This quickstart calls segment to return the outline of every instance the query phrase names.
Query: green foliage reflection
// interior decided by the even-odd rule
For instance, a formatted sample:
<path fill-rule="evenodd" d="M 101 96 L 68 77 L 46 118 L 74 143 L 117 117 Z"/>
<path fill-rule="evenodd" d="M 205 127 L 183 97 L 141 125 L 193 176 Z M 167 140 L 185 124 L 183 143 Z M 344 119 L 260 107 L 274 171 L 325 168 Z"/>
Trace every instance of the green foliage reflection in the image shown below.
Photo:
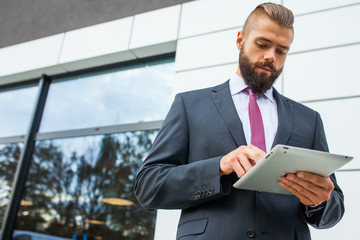
<path fill-rule="evenodd" d="M 67 152 L 64 146 L 74 139 L 39 142 L 36 146 L 33 160 L 27 180 L 23 199 L 31 203 L 30 206 L 21 206 L 17 219 L 16 230 L 26 230 L 70 238 L 74 234 L 87 233 L 92 236 L 100 236 L 104 239 L 153 239 L 153 235 L 155 220 L 155 214 L 140 207 L 135 198 L 133 191 L 135 177 L 145 155 L 149 150 L 157 131 L 138 131 L 96 137 L 92 137 L 95 143 L 90 146 L 80 146 L 83 150 Z M 101 199 L 110 197 L 123 198 L 135 203 L 130 206 L 116 206 L 103 203 Z M 92 224 L 87 220 L 97 220 L 106 224 Z"/>
<path fill-rule="evenodd" d="M 2 226 L 2 220 L 4 216 L 9 200 L 10 195 L 12 187 L 13 180 L 16 170 L 17 164 L 21 154 L 22 144 L 20 143 L 16 143 L 12 144 L 2 145 L 0 149 L 0 223 Z"/>

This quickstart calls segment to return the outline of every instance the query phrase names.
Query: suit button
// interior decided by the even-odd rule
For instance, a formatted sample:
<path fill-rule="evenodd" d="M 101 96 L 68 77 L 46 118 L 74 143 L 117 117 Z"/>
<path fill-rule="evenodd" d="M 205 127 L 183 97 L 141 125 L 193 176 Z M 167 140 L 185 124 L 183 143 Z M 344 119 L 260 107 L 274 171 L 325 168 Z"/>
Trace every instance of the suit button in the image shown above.
<path fill-rule="evenodd" d="M 204 191 L 205 196 L 208 196 L 209 195 L 209 191 L 210 190 L 206 189 Z"/>
<path fill-rule="evenodd" d="M 198 191 L 194 193 L 194 198 L 196 199 L 200 198 L 201 194 L 201 193 L 202 192 Z"/>
<path fill-rule="evenodd" d="M 248 229 L 247 232 L 247 236 L 250 238 L 254 238 L 255 237 L 255 233 L 254 230 L 250 229 Z"/>

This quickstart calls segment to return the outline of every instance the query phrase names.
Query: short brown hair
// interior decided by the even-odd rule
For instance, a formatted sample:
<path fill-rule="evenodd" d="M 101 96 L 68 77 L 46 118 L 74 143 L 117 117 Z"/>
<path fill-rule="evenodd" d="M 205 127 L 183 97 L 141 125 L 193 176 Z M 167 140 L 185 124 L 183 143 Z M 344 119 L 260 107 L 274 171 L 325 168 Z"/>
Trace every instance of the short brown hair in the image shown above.
<path fill-rule="evenodd" d="M 253 18 L 255 17 L 253 16 L 259 16 L 260 14 L 264 14 L 266 15 L 280 26 L 284 28 L 291 29 L 293 30 L 294 16 L 292 12 L 292 11 L 281 5 L 273 3 L 263 3 L 259 5 L 250 13 L 250 14 L 246 20 L 244 25 L 243 28 L 243 32 L 246 33 L 246 32 L 251 30 L 250 26 Z"/>

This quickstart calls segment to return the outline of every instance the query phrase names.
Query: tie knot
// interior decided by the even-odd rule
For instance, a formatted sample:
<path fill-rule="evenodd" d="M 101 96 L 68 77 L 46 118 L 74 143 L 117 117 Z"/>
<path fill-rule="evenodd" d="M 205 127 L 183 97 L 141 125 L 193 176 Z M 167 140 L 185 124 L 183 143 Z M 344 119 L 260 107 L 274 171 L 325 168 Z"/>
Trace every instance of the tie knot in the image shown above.
<path fill-rule="evenodd" d="M 246 88 L 247 93 L 248 91 L 249 96 L 257 96 L 257 94 L 253 92 L 250 88 Z"/>

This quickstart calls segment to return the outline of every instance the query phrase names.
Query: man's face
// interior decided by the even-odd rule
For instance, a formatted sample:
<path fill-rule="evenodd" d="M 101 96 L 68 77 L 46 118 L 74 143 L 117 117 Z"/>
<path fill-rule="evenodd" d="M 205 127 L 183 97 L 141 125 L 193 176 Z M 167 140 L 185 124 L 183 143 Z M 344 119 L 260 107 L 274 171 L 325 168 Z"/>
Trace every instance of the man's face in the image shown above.
<path fill-rule="evenodd" d="M 273 62 L 266 61 L 260 62 L 256 62 L 252 63 L 247 55 L 244 50 L 244 45 L 243 45 L 240 52 L 239 59 L 239 67 L 243 78 L 246 84 L 251 88 L 254 93 L 261 93 L 265 92 L 270 89 L 273 84 L 280 74 L 281 74 L 283 67 L 279 69 L 275 69 Z M 263 71 L 257 71 L 262 68 L 266 69 Z"/>
<path fill-rule="evenodd" d="M 286 29 L 282 28 L 266 16 L 260 16 L 253 25 L 252 28 L 246 36 L 241 37 L 241 33 L 238 37 L 237 43 L 240 49 L 239 64 L 239 75 L 243 77 L 248 86 L 255 92 L 264 92 L 271 87 L 280 74 L 283 68 L 285 60 L 293 38 L 293 33 L 291 29 Z"/>

